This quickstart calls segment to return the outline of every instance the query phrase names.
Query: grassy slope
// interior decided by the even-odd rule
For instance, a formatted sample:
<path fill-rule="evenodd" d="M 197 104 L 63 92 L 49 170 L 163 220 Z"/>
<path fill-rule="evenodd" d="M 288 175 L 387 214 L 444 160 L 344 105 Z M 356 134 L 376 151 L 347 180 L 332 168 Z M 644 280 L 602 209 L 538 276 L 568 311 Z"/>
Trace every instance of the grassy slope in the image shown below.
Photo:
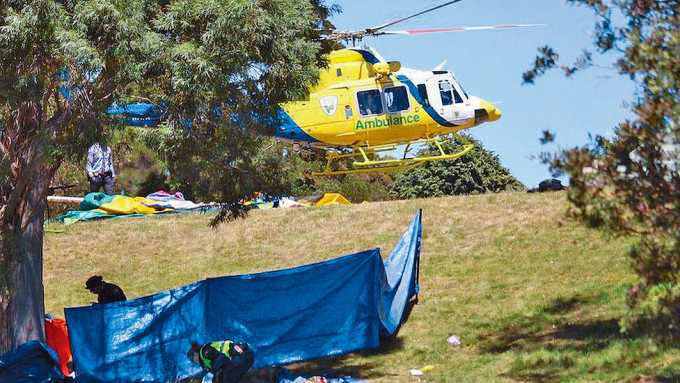
<path fill-rule="evenodd" d="M 639 374 L 673 377 L 680 377 L 680 353 L 673 350 L 653 353 L 643 351 L 643 340 L 621 337 L 616 322 L 625 310 L 624 291 L 633 280 L 625 254 L 626 243 L 604 240 L 600 234 L 561 218 L 566 207 L 563 193 L 543 194 L 503 194 L 389 202 L 319 208 L 259 211 L 242 220 L 211 229 L 206 215 L 160 217 L 80 223 L 61 234 L 47 234 L 45 242 L 45 282 L 47 311 L 63 315 L 62 307 L 87 304 L 94 298 L 82 287 L 86 278 L 96 273 L 121 286 L 131 299 L 213 276 L 270 270 L 318 261 L 377 246 L 387 255 L 418 208 L 424 208 L 420 301 L 395 340 L 387 341 L 379 351 L 336 357 L 297 366 L 303 370 L 333 370 L 382 382 L 417 380 L 407 374 L 409 369 L 431 364 L 436 368 L 425 375 L 423 381 L 616 381 Z M 445 342 L 450 333 L 462 338 L 462 347 L 452 348 Z"/>

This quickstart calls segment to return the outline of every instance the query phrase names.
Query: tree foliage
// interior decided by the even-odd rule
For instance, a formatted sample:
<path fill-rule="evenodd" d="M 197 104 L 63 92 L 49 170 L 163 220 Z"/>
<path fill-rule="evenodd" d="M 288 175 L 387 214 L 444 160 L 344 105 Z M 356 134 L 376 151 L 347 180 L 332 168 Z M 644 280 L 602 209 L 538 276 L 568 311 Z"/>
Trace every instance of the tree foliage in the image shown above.
<path fill-rule="evenodd" d="M 523 185 L 502 166 L 497 155 L 483 148 L 480 142 L 466 135 L 466 139 L 475 145 L 471 152 L 455 160 L 430 162 L 418 167 L 405 170 L 398 174 L 390 190 L 391 195 L 396 198 L 424 198 L 448 195 L 473 194 L 522 189 Z M 448 142 L 442 146 L 449 154 L 463 149 L 458 141 L 455 145 Z M 421 150 L 420 155 L 438 155 L 436 148 L 428 147 Z"/>
<path fill-rule="evenodd" d="M 633 243 L 629 252 L 632 270 L 638 275 L 638 281 L 629 291 L 627 296 L 631 312 L 628 324 L 637 319 L 655 318 L 657 335 L 677 337 L 680 333 L 680 180 L 678 165 L 680 158 L 680 54 L 680 4 L 677 0 L 657 1 L 635 0 L 573 0 L 569 2 L 591 7 L 596 13 L 597 21 L 594 45 L 602 52 L 612 51 L 621 53 L 616 65 L 620 73 L 633 79 L 638 86 L 638 96 L 629 106 L 636 117 L 620 124 L 615 130 L 615 138 L 609 141 L 599 137 L 590 145 L 543 156 L 555 172 L 568 173 L 572 179 L 568 196 L 573 206 L 572 213 L 591 226 L 599 228 L 616 237 L 630 238 Z M 532 79 L 550 66 L 544 56 L 539 56 L 534 66 L 524 77 Z M 580 58 L 586 67 L 593 57 Z"/>
<path fill-rule="evenodd" d="M 124 0 L 109 1 L 103 0 L 8 0 L 0 2 L 0 220 L 2 226 L 2 251 L 0 255 L 0 353 L 24 340 L 42 338 L 42 228 L 46 193 L 56 171 L 64 160 L 79 161 L 92 141 L 101 140 L 115 124 L 105 112 L 113 101 L 151 100 L 162 105 L 168 116 L 164 133 L 148 138 L 162 154 L 171 171 L 186 182 L 193 181 L 192 174 L 206 172 L 220 200 L 231 204 L 223 217 L 240 214 L 234 201 L 265 183 L 250 159 L 258 144 L 256 135 L 264 131 L 271 113 L 279 102 L 304 95 L 307 87 L 316 81 L 323 48 L 318 39 L 317 27 L 325 23 L 329 10 L 321 0 Z M 17 298 L 25 298 L 20 307 Z"/>
<path fill-rule="evenodd" d="M 311 175 L 316 171 L 321 171 L 326 165 L 326 153 L 325 149 L 309 148 L 296 152 L 291 144 L 268 138 L 262 148 L 253 159 L 269 177 L 277 179 L 276 184 L 280 186 L 279 191 L 285 194 L 299 197 L 329 193 L 340 193 L 354 203 L 359 203 L 365 201 L 377 201 L 390 199 L 388 188 L 392 181 L 391 175 L 383 172 L 375 172 L 359 174 L 352 174 L 329 177 Z M 351 169 L 352 157 L 339 160 L 338 168 Z"/>
<path fill-rule="evenodd" d="M 321 63 L 321 48 L 315 28 L 329 13 L 321 4 L 304 1 L 270 1 L 265 4 L 254 1 L 200 3 L 188 0 L 172 2 L 154 24 L 165 35 L 173 36 L 171 49 L 161 48 L 166 55 L 158 55 L 153 67 L 172 68 L 172 76 L 153 76 L 145 81 L 149 97 L 166 106 L 167 113 L 166 128 L 152 132 L 146 139 L 158 149 L 173 179 L 193 197 L 227 202 L 233 205 L 258 190 L 283 191 L 274 169 L 266 168 L 270 163 L 253 161 L 263 142 L 261 136 L 271 134 L 269 121 L 278 104 L 286 100 L 302 98 L 318 76 L 317 64 Z M 226 210 L 216 220 L 229 219 L 232 210 Z"/>

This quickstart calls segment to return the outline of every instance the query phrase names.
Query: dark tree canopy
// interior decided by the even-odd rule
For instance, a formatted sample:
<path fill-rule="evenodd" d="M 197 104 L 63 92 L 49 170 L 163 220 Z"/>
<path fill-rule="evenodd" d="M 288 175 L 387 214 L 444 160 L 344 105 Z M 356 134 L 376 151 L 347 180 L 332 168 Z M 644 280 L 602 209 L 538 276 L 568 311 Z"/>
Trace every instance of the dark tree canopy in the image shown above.
<path fill-rule="evenodd" d="M 418 167 L 405 170 L 398 174 L 391 188 L 390 193 L 394 198 L 424 198 L 448 195 L 473 194 L 522 189 L 523 185 L 510 174 L 509 170 L 501 165 L 497 155 L 483 148 L 480 142 L 465 134 L 466 139 L 475 145 L 471 152 L 455 160 L 430 162 Z M 447 143 L 443 146 L 449 154 L 461 150 L 463 146 Z M 421 154 L 438 155 L 436 149 L 426 147 Z"/>
<path fill-rule="evenodd" d="M 632 268 L 639 278 L 629 291 L 628 297 L 631 313 L 628 324 L 640 318 L 654 319 L 656 334 L 664 338 L 676 338 L 680 333 L 680 180 L 678 165 L 680 161 L 680 35 L 680 2 L 676 0 L 655 1 L 639 0 L 572 0 L 568 2 L 592 7 L 597 16 L 594 44 L 600 52 L 621 52 L 616 65 L 619 73 L 632 79 L 638 84 L 638 96 L 628 104 L 636 117 L 616 127 L 613 141 L 598 136 L 591 145 L 544 156 L 555 172 L 569 174 L 571 178 L 568 196 L 573 206 L 572 213 L 591 226 L 601 228 L 613 236 L 630 238 L 633 244 L 629 252 Z M 559 64 L 559 55 L 546 46 L 537 58 L 534 67 L 524 75 L 525 81 L 531 82 L 548 68 L 561 67 L 567 75 L 591 65 L 594 56 L 587 51 L 572 67 Z"/>
<path fill-rule="evenodd" d="M 269 116 L 279 102 L 304 95 L 306 88 L 316 80 L 323 50 L 330 47 L 318 40 L 317 27 L 325 24 L 330 11 L 321 0 L 73 0 L 0 1 L 0 221 L 2 225 L 2 248 L 0 254 L 0 353 L 25 340 L 42 338 L 42 227 L 48 187 L 62 161 L 82 159 L 88 145 L 97 140 L 102 141 L 116 125 L 105 112 L 112 103 L 145 100 L 157 103 L 167 110 L 165 129 L 148 138 L 172 165 L 171 170 L 191 181 L 191 173 L 207 173 L 218 200 L 230 203 L 265 183 L 250 158 L 258 144 L 257 135 L 266 131 Z"/>

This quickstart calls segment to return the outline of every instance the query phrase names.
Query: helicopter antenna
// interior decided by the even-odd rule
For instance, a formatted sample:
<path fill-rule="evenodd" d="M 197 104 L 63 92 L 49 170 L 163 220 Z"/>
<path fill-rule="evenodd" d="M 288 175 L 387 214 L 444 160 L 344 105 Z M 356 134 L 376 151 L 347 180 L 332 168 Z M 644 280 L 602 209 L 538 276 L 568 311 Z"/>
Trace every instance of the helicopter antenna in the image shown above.
<path fill-rule="evenodd" d="M 443 69 L 443 68 L 446 64 L 448 60 L 444 60 L 443 62 L 431 70 L 434 71 L 439 71 Z"/>

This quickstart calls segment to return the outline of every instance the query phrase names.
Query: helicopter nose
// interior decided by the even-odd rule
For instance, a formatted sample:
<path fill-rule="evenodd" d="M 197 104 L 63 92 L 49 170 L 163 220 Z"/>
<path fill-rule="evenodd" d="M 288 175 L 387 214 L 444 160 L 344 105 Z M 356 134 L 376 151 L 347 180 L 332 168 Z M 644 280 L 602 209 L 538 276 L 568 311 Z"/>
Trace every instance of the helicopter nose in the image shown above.
<path fill-rule="evenodd" d="M 480 100 L 480 108 L 475 110 L 475 122 L 479 123 L 487 121 L 494 121 L 498 120 L 501 116 L 500 110 L 496 108 L 493 104 L 489 102 L 484 100 Z"/>

